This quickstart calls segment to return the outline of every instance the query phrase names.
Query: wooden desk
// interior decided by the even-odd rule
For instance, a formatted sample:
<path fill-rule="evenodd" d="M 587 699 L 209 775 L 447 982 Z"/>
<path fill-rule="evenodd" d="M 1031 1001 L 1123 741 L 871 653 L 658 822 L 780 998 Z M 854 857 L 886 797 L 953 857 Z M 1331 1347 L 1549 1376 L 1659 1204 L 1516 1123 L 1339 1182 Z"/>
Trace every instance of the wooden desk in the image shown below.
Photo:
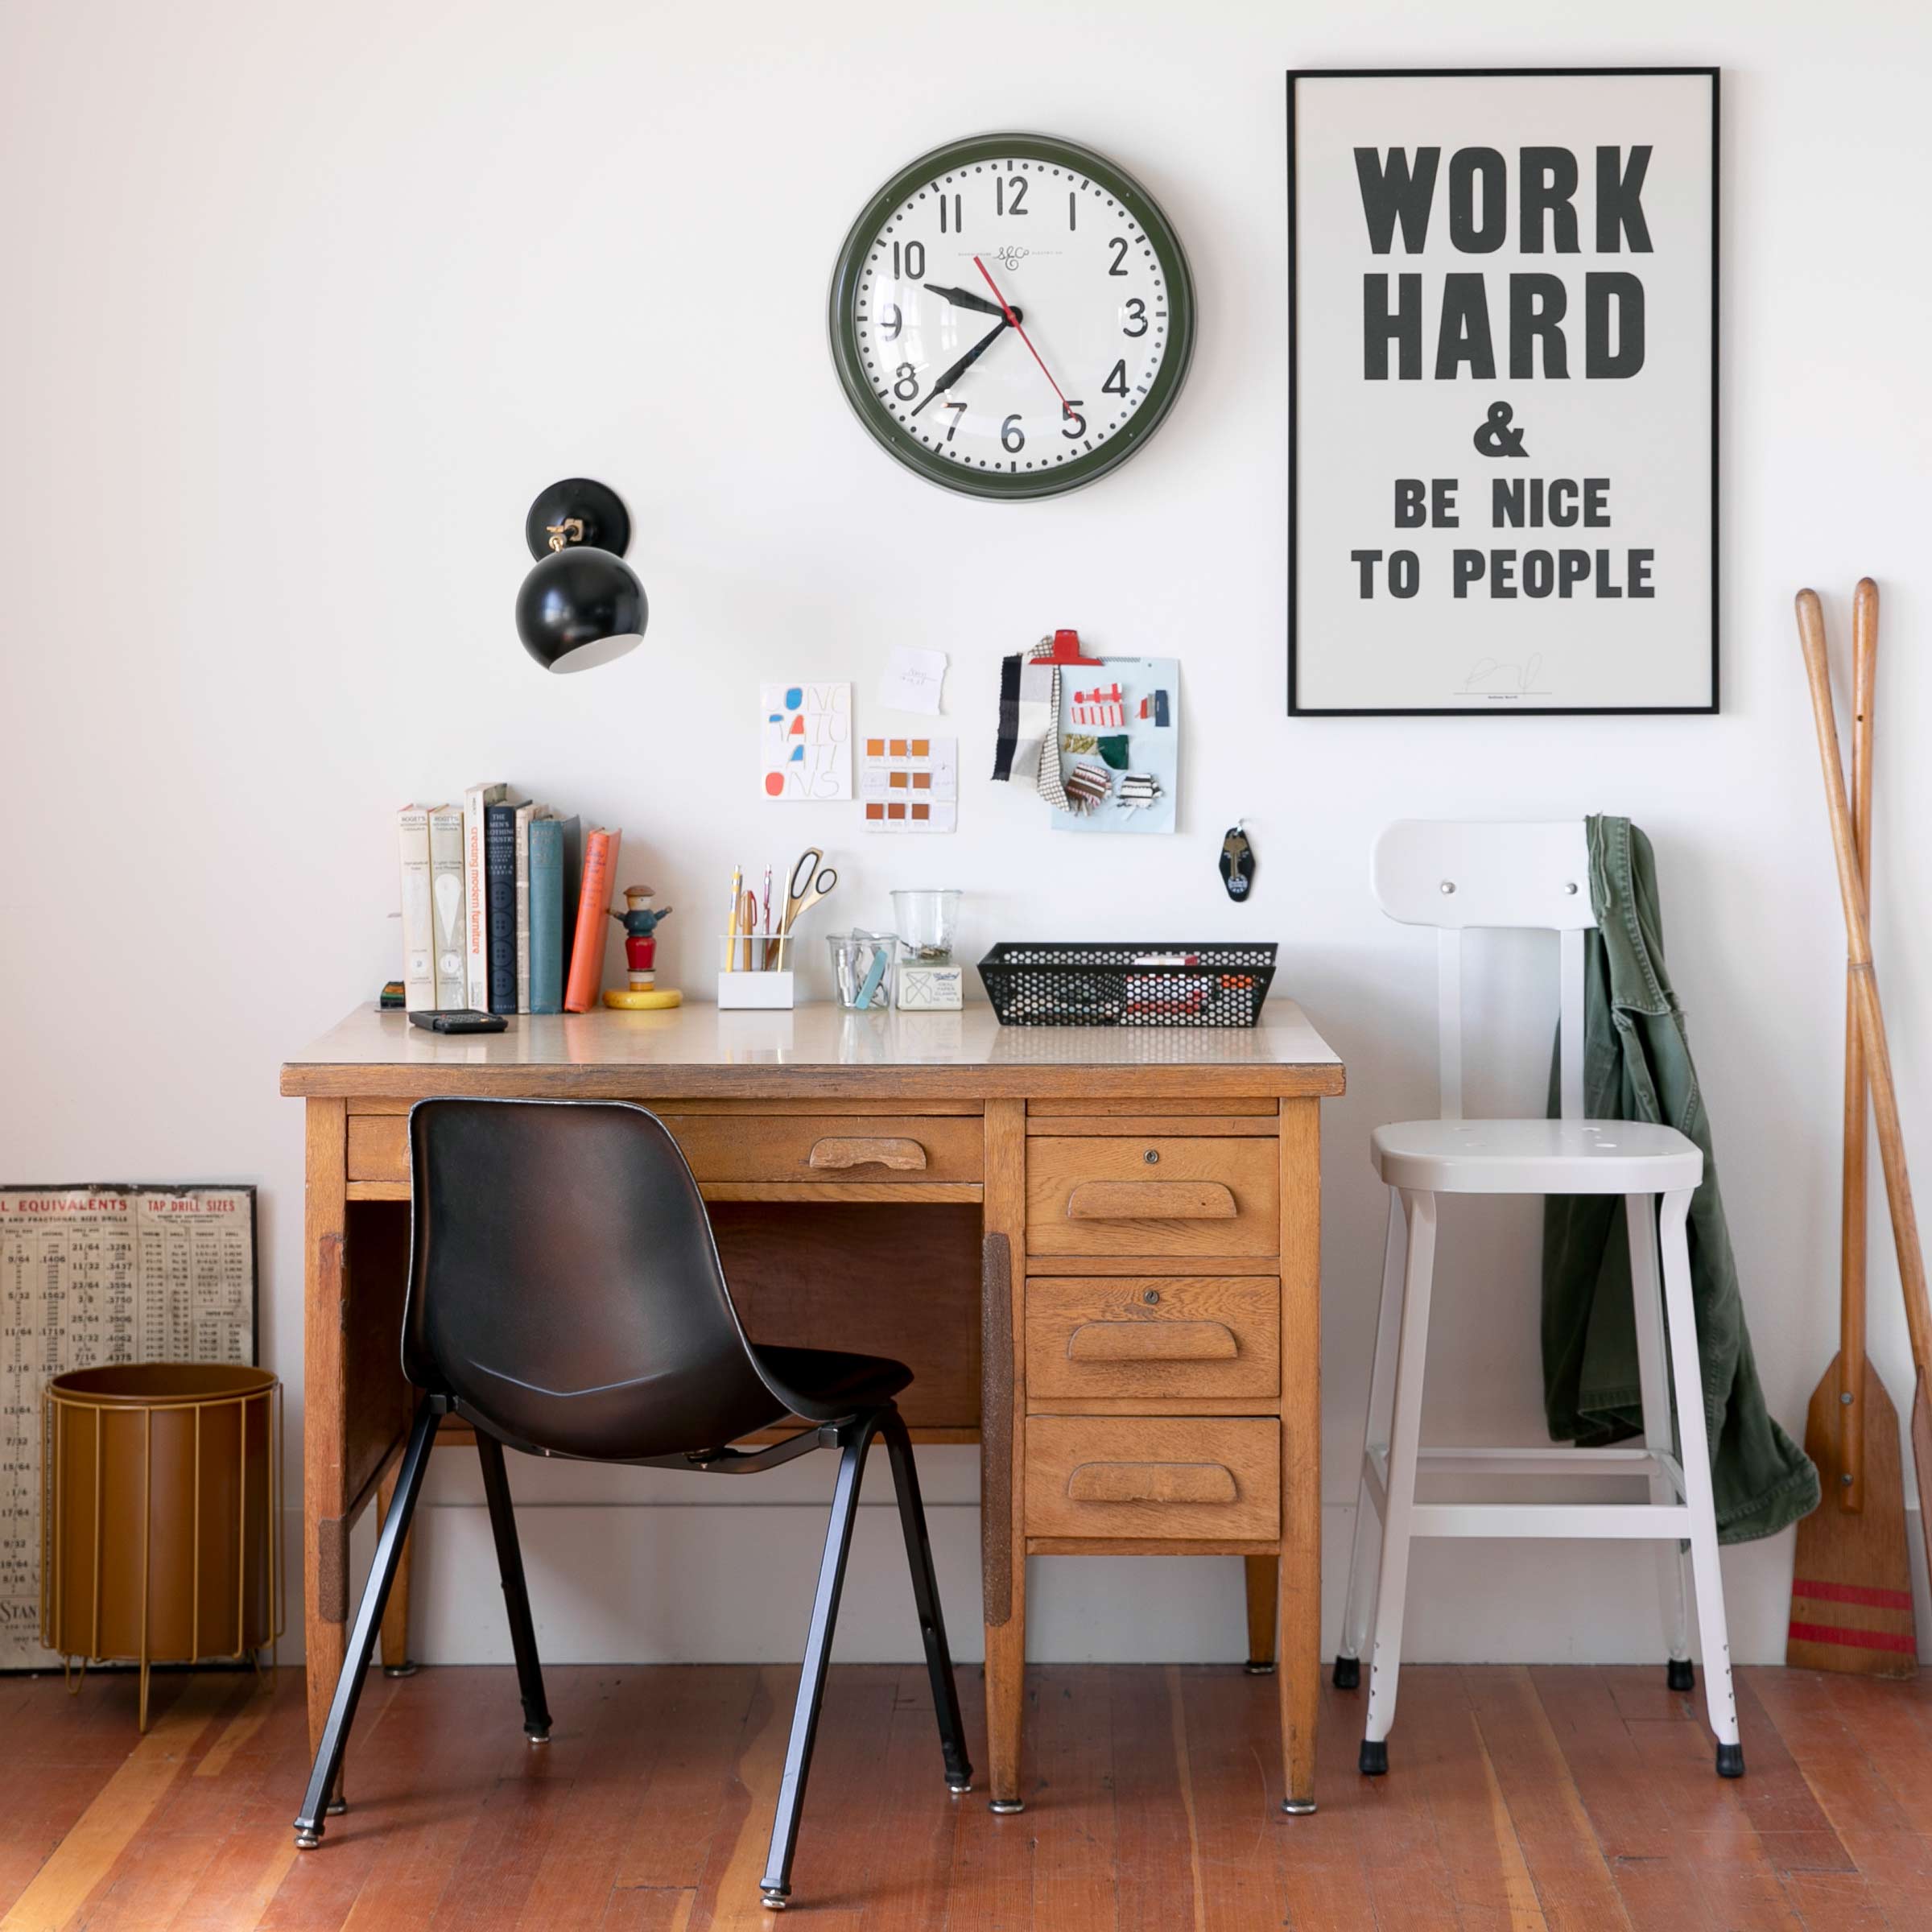
<path fill-rule="evenodd" d="M 444 1038 L 364 1008 L 283 1067 L 281 1092 L 306 1100 L 304 1570 L 311 1737 L 317 1736 L 345 1649 L 349 1527 L 394 1474 L 412 1401 L 397 1363 L 407 1247 L 407 1110 L 419 1097 L 449 1095 L 632 1100 L 658 1112 L 683 1146 L 712 1208 L 735 1299 L 761 1340 L 869 1348 L 907 1360 L 918 1377 L 902 1404 L 914 1440 L 981 1442 L 986 1679 L 993 1799 L 1020 1800 L 1026 1558 L 1086 1554 L 1239 1554 L 1248 1559 L 1250 1657 L 1278 1654 L 1288 1798 L 1311 1809 L 1319 1675 L 1319 1098 L 1343 1091 L 1343 1066 L 1291 1002 L 1274 1001 L 1257 1030 L 1001 1029 L 985 1007 L 956 1014 L 750 1013 L 691 1005 L 668 1013 L 518 1018 L 501 1034 Z M 386 1662 L 406 1654 L 407 1571 L 384 1633 Z"/>

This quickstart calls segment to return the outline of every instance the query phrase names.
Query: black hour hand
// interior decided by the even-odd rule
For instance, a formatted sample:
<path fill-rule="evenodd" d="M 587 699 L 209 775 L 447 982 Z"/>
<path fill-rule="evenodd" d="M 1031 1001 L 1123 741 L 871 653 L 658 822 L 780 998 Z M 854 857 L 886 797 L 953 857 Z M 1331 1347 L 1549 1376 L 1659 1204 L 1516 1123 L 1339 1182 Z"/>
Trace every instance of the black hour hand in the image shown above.
<path fill-rule="evenodd" d="M 950 388 L 1007 328 L 1008 324 L 1003 319 L 937 379 L 927 394 L 915 407 L 910 414 L 915 417 L 938 396 Z"/>
<path fill-rule="evenodd" d="M 962 287 L 946 287 L 933 284 L 923 284 L 927 291 L 938 295 L 952 305 L 1003 318 L 1008 312 L 998 303 Z M 1015 320 L 1024 320 L 1018 309 L 1013 312 Z"/>

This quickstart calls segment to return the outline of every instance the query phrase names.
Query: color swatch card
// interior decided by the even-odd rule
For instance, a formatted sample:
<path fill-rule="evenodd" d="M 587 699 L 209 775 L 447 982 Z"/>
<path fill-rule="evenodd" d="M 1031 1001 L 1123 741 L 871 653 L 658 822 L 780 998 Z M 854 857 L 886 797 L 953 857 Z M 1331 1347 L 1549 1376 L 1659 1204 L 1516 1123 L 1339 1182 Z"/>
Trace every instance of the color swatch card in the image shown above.
<path fill-rule="evenodd" d="M 1059 731 L 1059 774 L 1070 808 L 1051 815 L 1055 831 L 1169 834 L 1175 830 L 1178 782 L 1179 665 L 1178 658 L 1108 658 L 1097 668 L 1089 666 L 1062 671 Z"/>
<path fill-rule="evenodd" d="M 766 798 L 789 802 L 844 800 L 852 798 L 852 687 L 849 682 L 815 683 L 768 683 L 762 686 L 761 724 L 762 791 Z"/>
<path fill-rule="evenodd" d="M 957 741 L 954 737 L 869 737 L 863 741 L 860 770 L 865 830 L 875 832 L 952 832 L 956 829 L 957 791 Z"/>

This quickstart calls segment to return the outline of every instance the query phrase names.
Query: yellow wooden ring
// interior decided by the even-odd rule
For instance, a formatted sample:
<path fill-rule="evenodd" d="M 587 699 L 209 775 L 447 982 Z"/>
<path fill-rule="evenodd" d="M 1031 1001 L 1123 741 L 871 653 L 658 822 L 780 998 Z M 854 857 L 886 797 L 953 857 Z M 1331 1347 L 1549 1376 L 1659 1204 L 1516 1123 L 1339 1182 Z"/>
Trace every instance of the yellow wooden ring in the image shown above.
<path fill-rule="evenodd" d="M 608 989 L 602 994 L 604 1005 L 609 1008 L 632 1010 L 654 1010 L 675 1008 L 681 1005 L 683 994 L 677 989 L 663 989 L 635 991 L 626 989 Z"/>

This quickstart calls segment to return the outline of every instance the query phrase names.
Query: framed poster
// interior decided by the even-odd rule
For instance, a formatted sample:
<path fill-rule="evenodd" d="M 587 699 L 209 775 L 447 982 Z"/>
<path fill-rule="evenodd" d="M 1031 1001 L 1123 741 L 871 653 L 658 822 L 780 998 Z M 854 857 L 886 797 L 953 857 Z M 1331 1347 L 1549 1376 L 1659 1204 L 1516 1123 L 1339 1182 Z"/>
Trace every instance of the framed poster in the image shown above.
<path fill-rule="evenodd" d="M 1715 68 L 1293 72 L 1287 77 L 1290 328 L 1289 710 L 1294 715 L 1709 712 L 1718 709 L 1717 270 L 1719 79 Z"/>

